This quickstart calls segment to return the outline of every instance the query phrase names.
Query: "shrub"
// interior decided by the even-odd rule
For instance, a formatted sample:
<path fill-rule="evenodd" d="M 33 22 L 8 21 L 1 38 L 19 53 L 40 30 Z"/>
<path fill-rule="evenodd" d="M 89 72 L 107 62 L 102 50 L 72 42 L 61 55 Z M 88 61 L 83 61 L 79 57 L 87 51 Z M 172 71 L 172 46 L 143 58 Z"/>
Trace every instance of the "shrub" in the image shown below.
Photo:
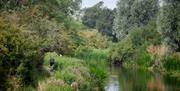
<path fill-rule="evenodd" d="M 8 84 L 12 86 L 10 87 L 3 87 L 5 88 L 9 88 L 12 90 L 19 88 L 15 86 L 29 85 L 33 85 L 34 87 L 37 83 L 37 82 L 39 79 L 40 74 L 36 74 L 41 72 L 43 60 L 42 61 L 43 56 L 38 50 L 40 46 L 40 45 L 37 44 L 38 39 L 37 41 L 36 37 L 27 34 L 28 30 L 26 30 L 4 19 L 3 20 L 1 16 L 0 19 L 0 41 L 1 39 L 0 48 L 0 65 L 2 68 L 2 70 L 6 71 L 4 74 L 8 76 L 9 77 L 11 77 L 3 80 L 9 81 Z M 18 80 L 12 80 L 11 78 L 14 78 Z"/>

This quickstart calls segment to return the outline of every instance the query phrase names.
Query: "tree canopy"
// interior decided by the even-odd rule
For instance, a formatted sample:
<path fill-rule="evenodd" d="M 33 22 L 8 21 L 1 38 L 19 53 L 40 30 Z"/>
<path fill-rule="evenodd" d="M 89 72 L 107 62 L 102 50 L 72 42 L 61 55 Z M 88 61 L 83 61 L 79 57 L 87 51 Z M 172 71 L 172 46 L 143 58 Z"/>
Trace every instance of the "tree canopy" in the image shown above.
<path fill-rule="evenodd" d="M 119 0 L 117 6 L 116 18 L 114 20 L 114 29 L 113 27 L 114 32 L 119 40 L 120 40 L 126 36 L 131 28 L 133 27 L 146 25 L 150 20 L 156 17 L 158 10 L 159 3 L 158 5 L 158 0 Z"/>
<path fill-rule="evenodd" d="M 94 28 L 99 30 L 98 31 L 105 35 L 112 36 L 110 37 L 115 36 L 112 33 L 113 20 L 114 20 L 115 9 L 113 10 L 107 8 L 103 6 L 103 2 L 100 2 L 95 5 L 89 8 L 85 8 L 84 10 L 84 14 L 82 18 L 82 23 L 90 28 Z"/>

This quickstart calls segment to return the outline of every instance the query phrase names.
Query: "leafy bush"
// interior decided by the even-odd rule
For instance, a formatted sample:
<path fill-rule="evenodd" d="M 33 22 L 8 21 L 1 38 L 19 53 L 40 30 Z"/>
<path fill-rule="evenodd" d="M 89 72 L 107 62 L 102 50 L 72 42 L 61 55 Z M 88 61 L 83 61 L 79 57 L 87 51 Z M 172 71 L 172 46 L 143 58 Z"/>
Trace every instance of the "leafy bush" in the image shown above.
<path fill-rule="evenodd" d="M 10 86 L 12 87 L 2 87 L 5 88 L 16 89 L 21 86 L 26 84 L 27 85 L 31 85 L 35 86 L 36 85 L 40 75 L 41 71 L 42 68 L 41 68 L 43 61 L 43 55 L 37 49 L 41 48 L 40 47 L 39 43 L 38 45 L 37 42 L 38 40 L 33 36 L 29 36 L 31 35 L 27 34 L 28 30 L 26 30 L 4 19 L 3 20 L 1 16 L 0 19 L 0 41 L 1 39 L 0 47 L 0 65 L 2 68 L 2 70 L 6 71 L 4 74 L 11 77 L 4 80 L 8 80 L 8 84 L 12 85 Z M 13 77 L 14 79 L 14 80 L 12 79 Z"/>

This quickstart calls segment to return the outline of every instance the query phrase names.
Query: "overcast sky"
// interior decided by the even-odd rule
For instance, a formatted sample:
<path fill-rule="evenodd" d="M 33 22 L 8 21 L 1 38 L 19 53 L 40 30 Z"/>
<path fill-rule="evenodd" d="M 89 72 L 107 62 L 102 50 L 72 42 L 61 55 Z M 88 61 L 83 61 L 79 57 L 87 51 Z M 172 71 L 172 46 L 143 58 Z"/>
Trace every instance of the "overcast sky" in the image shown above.
<path fill-rule="evenodd" d="M 90 7 L 101 1 L 105 2 L 104 3 L 104 7 L 105 6 L 109 8 L 114 9 L 116 6 L 117 0 L 82 0 L 82 8 L 89 7 Z"/>

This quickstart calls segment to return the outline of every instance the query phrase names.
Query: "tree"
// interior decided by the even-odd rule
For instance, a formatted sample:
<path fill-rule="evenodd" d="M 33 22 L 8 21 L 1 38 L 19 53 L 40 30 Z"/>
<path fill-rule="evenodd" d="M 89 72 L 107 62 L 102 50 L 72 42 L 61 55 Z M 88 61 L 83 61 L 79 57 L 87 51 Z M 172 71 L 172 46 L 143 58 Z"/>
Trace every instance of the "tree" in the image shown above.
<path fill-rule="evenodd" d="M 55 18 L 58 22 L 62 23 L 63 22 L 66 27 L 69 28 L 69 23 L 72 19 L 71 17 L 76 11 L 80 9 L 81 0 L 0 0 L 0 10 L 12 11 L 13 10 L 19 10 L 23 8 L 23 9 L 27 8 L 29 9 L 31 7 L 36 7 L 39 11 L 38 10 L 38 15 L 41 15 L 41 17 L 48 16 L 49 18 L 50 19 Z"/>
<path fill-rule="evenodd" d="M 116 14 L 115 16 L 113 30 L 115 31 L 113 31 L 117 38 L 120 39 L 124 37 L 128 34 L 128 30 L 132 24 L 131 16 L 132 16 L 131 12 L 132 6 L 135 0 L 119 0 L 117 6 Z"/>
<path fill-rule="evenodd" d="M 158 12 L 158 8 L 159 4 L 158 5 L 158 0 L 120 0 L 117 5 L 118 9 L 117 7 L 117 12 L 116 17 L 114 21 L 114 33 L 118 36 L 116 37 L 120 40 L 124 38 L 128 33 L 131 29 L 133 27 L 139 27 L 147 24 L 151 19 L 156 18 L 157 12 Z"/>
<path fill-rule="evenodd" d="M 98 30 L 100 32 L 105 35 L 112 36 L 113 36 L 112 31 L 113 22 L 114 18 L 114 14 L 115 10 L 111 10 L 107 8 L 103 8 L 100 12 L 99 17 L 100 17 L 96 22 L 96 27 Z"/>
<path fill-rule="evenodd" d="M 67 30 L 69 26 L 64 26 L 69 24 L 72 25 L 70 20 L 73 19 L 72 16 L 80 7 L 81 0 L 0 0 L 0 10 L 2 11 L 0 14 L 0 77 L 0 90 L 6 91 L 6 89 L 11 90 L 15 90 L 22 86 L 29 85 L 27 86 L 32 86 L 36 87 L 39 79 L 41 79 L 47 75 L 44 73 L 42 77 L 42 71 L 46 71 L 43 67 L 43 61 L 44 53 L 51 50 L 44 51 L 42 49 L 54 47 L 52 51 L 67 51 L 66 53 L 73 54 L 72 50 L 75 50 L 77 47 L 74 40 L 78 39 L 71 36 L 76 34 L 76 32 L 70 30 L 68 32 Z M 46 73 L 48 72 L 43 72 Z"/>
<path fill-rule="evenodd" d="M 14 9 L 18 7 L 27 6 L 35 3 L 37 1 L 35 0 L 0 0 L 0 9 Z"/>
<path fill-rule="evenodd" d="M 105 35 L 112 36 L 113 36 L 112 31 L 112 29 L 114 17 L 115 8 L 114 10 L 109 9 L 105 7 L 103 7 L 103 2 L 100 2 L 98 3 L 92 7 L 88 8 L 87 7 L 84 11 L 84 16 L 82 18 L 82 23 L 87 26 L 91 28 L 95 28 L 96 29 L 101 33 Z"/>
<path fill-rule="evenodd" d="M 159 18 L 159 22 L 160 26 L 159 30 L 162 36 L 163 36 L 164 42 L 168 44 L 170 47 L 171 51 L 180 51 L 180 9 L 179 11 L 180 7 L 180 1 L 178 0 L 163 0 L 163 6 L 161 8 Z"/>
<path fill-rule="evenodd" d="M 131 11 L 132 17 L 131 17 L 133 21 L 132 21 L 134 26 L 138 26 L 138 27 L 148 24 L 150 20 L 155 19 L 157 18 L 158 8 L 159 10 L 159 5 L 158 0 L 143 0 L 139 1 L 141 0 L 136 0 L 133 5 L 132 7 L 133 7 Z"/>
<path fill-rule="evenodd" d="M 21 28 L 20 28 L 15 24 L 13 24 L 6 20 L 1 17 L 0 18 L 0 59 L 0 74 L 2 74 L 0 78 L 4 78 L 2 79 L 0 79 L 0 82 L 3 82 L 0 85 L 0 90 L 4 89 L 6 91 L 6 88 L 11 88 L 11 90 L 14 90 L 16 88 L 12 86 L 20 86 L 25 84 L 32 85 L 37 85 L 37 81 L 39 74 L 40 76 L 41 71 L 38 71 L 41 69 L 43 62 L 43 56 L 38 49 L 41 47 L 38 41 L 37 37 L 27 33 L 29 31 L 24 30 Z M 19 82 L 13 85 L 13 81 Z M 3 76 L 7 76 L 8 77 L 3 77 Z"/>
<path fill-rule="evenodd" d="M 92 7 L 88 8 L 85 8 L 84 10 L 84 14 L 82 18 L 82 23 L 90 28 L 96 28 L 96 24 L 97 22 L 96 21 L 100 18 L 99 15 L 101 10 L 102 4 L 102 2 L 100 2 L 98 3 Z"/>

